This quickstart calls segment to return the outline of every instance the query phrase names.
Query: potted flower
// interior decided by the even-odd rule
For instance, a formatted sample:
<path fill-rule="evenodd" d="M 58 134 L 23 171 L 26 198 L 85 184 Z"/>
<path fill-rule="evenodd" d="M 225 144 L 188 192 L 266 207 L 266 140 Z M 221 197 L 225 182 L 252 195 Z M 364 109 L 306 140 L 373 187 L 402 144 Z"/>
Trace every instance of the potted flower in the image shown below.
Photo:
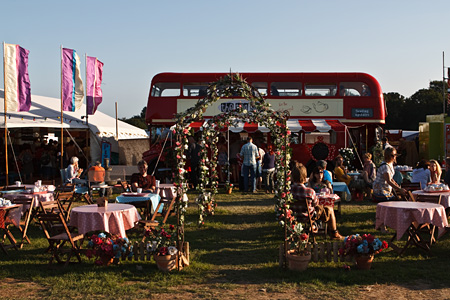
<path fill-rule="evenodd" d="M 339 249 L 339 253 L 344 256 L 351 257 L 355 259 L 357 268 L 362 269 L 370 269 L 375 254 L 377 254 L 384 250 L 388 248 L 388 244 L 386 241 L 382 241 L 370 234 L 358 235 L 360 234 L 354 234 L 356 235 L 347 236 L 344 241 L 344 248 Z"/>
<path fill-rule="evenodd" d="M 175 225 L 168 225 L 167 231 L 163 224 L 162 226 L 154 228 L 147 229 L 144 234 L 144 239 L 148 237 L 150 240 L 147 244 L 147 251 L 152 253 L 158 268 L 159 269 L 164 272 L 170 271 L 176 268 L 177 264 L 178 256 L 178 249 L 175 247 L 176 237 Z"/>
<path fill-rule="evenodd" d="M 127 237 L 123 238 L 119 236 L 115 235 L 111 235 L 108 233 L 98 233 L 100 234 L 95 234 L 89 237 L 89 241 L 87 246 L 89 249 L 85 253 L 88 258 L 95 257 L 95 265 L 102 265 L 106 266 L 112 263 L 118 264 L 120 259 L 121 258 L 130 257 L 133 255 L 131 243 L 129 241 Z"/>
<path fill-rule="evenodd" d="M 232 183 L 228 182 L 226 182 L 225 185 L 225 190 L 227 194 L 231 194 L 232 193 L 233 185 Z"/>
<path fill-rule="evenodd" d="M 294 221 L 288 228 L 289 236 L 288 235 L 289 248 L 286 259 L 288 263 L 288 268 L 292 270 L 302 271 L 307 269 L 308 264 L 311 258 L 311 254 L 306 248 L 307 242 L 308 244 L 309 235 L 303 232 L 303 228 L 302 224 Z"/>

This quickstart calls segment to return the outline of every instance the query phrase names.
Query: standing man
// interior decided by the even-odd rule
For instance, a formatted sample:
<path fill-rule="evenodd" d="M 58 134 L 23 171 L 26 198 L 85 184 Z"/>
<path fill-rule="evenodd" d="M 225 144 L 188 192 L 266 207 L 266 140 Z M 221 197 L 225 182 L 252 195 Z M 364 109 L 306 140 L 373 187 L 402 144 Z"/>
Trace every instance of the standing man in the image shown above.
<path fill-rule="evenodd" d="M 256 174 L 257 161 L 260 157 L 259 156 L 258 147 L 252 143 L 253 139 L 249 136 L 247 139 L 247 143 L 242 147 L 239 155 L 243 160 L 243 166 L 244 188 L 244 192 L 251 192 L 256 193 L 256 181 L 255 172 Z M 249 190 L 249 174 L 250 173 L 251 187 Z"/>
<path fill-rule="evenodd" d="M 190 158 L 191 172 L 190 177 L 193 188 L 196 189 L 198 184 L 199 172 L 200 155 L 201 147 L 192 136 L 188 138 L 190 139 L 189 140 L 188 157 Z"/>

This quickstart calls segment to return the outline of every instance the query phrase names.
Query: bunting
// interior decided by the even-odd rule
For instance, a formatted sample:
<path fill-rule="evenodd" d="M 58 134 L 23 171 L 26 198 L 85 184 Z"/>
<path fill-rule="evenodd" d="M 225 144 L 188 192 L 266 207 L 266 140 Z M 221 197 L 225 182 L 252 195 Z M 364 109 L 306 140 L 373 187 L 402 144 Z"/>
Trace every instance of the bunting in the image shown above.
<path fill-rule="evenodd" d="M 86 99 L 87 110 L 87 114 L 92 115 L 95 113 L 98 107 L 102 102 L 102 91 L 101 87 L 102 79 L 103 67 L 103 63 L 95 57 L 91 57 L 87 56 L 86 61 L 86 88 L 87 92 Z"/>
<path fill-rule="evenodd" d="M 30 81 L 28 71 L 28 59 L 29 51 L 15 44 L 4 44 L 4 65 L 5 87 L 5 97 L 7 111 L 29 111 L 31 106 L 31 94 Z"/>
<path fill-rule="evenodd" d="M 62 93 L 63 111 L 75 111 L 79 109 L 82 105 L 84 94 L 83 87 L 83 83 L 81 77 L 80 67 L 81 61 L 75 50 L 63 48 L 62 59 Z"/>

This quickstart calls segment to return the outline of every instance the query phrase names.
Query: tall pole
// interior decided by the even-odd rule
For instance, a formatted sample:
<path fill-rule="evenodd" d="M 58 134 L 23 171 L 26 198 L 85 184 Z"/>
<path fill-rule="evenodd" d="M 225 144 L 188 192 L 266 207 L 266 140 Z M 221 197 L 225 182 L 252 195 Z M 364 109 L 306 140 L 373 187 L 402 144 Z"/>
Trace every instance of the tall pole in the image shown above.
<path fill-rule="evenodd" d="M 445 65 L 444 50 L 442 54 L 443 62 L 443 114 L 445 119 L 446 105 L 446 99 L 445 97 L 446 91 L 445 84 L 446 86 L 445 79 Z"/>
<path fill-rule="evenodd" d="M 118 140 L 118 133 L 119 135 L 118 130 L 118 105 L 116 101 L 115 103 L 115 113 L 116 117 L 115 115 L 116 119 L 116 140 Z"/>
<path fill-rule="evenodd" d="M 85 52 L 85 80 L 86 86 L 85 90 L 86 90 L 85 94 L 86 112 L 86 123 L 87 127 L 86 136 L 86 143 L 87 149 L 90 149 L 89 140 L 89 134 L 90 132 L 88 118 L 89 113 L 88 110 L 88 84 L 87 78 L 88 74 L 87 67 L 87 55 Z M 87 162 L 87 164 L 86 168 L 87 168 L 90 162 Z M 95 92 L 95 88 L 94 86 L 94 90 Z"/>
<path fill-rule="evenodd" d="M 61 137 L 60 143 L 61 147 L 60 166 L 61 170 L 62 169 L 64 168 L 63 163 L 64 152 L 63 147 L 63 48 L 61 44 L 61 47 L 61 71 L 61 84 L 60 88 L 61 94 L 61 117 L 60 115 L 61 121 Z"/>
<path fill-rule="evenodd" d="M 6 82 L 6 72 L 5 51 L 6 49 L 5 42 L 3 42 L 3 57 L 4 77 L 4 134 L 5 154 L 5 161 L 6 181 L 6 186 L 10 185 L 9 184 L 9 172 L 8 163 L 7 134 L 7 103 Z"/>

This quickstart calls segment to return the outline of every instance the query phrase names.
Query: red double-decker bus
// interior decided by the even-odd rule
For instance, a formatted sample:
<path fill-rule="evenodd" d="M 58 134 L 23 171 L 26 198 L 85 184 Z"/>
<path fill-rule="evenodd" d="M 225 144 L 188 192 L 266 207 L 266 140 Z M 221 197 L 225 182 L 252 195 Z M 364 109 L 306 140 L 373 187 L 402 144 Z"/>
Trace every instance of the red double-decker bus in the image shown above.
<path fill-rule="evenodd" d="M 355 146 L 360 154 L 370 149 L 381 131 L 381 126 L 385 124 L 385 105 L 381 88 L 377 80 L 366 73 L 241 73 L 248 83 L 255 87 L 274 110 L 287 110 L 290 114 L 288 125 L 292 133 L 292 142 L 293 158 L 307 165 L 318 159 L 332 160 L 338 153 L 338 149 Z M 174 124 L 174 114 L 184 111 L 188 108 L 194 106 L 198 99 L 204 97 L 207 85 L 228 74 L 224 73 L 160 73 L 153 77 L 147 106 L 146 121 L 151 130 L 153 142 L 163 127 L 168 127 Z M 270 142 L 270 135 L 266 129 L 254 124 L 241 124 L 242 126 L 229 128 L 232 133 L 239 134 L 242 139 L 249 133 L 258 136 L 264 144 Z M 228 110 L 238 103 L 244 103 L 245 99 L 233 98 L 223 98 L 207 108 L 202 116 L 206 119 Z M 160 143 L 152 143 L 151 149 L 144 154 L 144 159 L 150 162 L 157 157 L 161 148 Z M 202 123 L 190 124 L 196 130 Z"/>

